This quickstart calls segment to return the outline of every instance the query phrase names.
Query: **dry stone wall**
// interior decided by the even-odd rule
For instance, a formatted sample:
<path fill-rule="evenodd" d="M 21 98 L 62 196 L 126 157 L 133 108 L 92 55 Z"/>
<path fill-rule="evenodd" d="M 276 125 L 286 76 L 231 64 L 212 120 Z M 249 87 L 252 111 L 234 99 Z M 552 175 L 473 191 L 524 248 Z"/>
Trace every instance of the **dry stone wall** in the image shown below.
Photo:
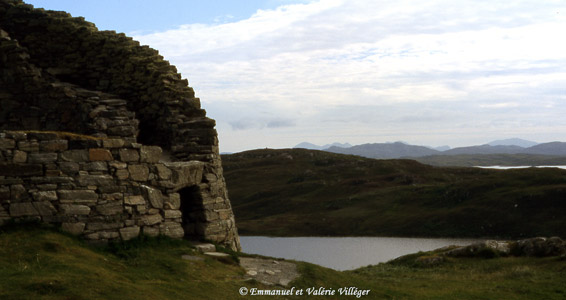
<path fill-rule="evenodd" d="M 105 240 L 120 237 L 120 231 L 160 233 L 177 236 L 183 231 L 185 236 L 216 241 L 238 250 L 240 246 L 237 231 L 223 175 L 214 120 L 207 117 L 188 82 L 156 51 L 114 31 L 98 31 L 93 24 L 65 13 L 37 9 L 18 0 L 1 0 L 0 5 L 0 128 L 2 132 L 2 155 L 0 159 L 4 170 L 0 177 L 3 192 L 1 218 L 33 218 L 76 228 L 85 223 L 83 234 L 89 238 Z M 152 187 L 166 199 L 179 197 L 181 217 L 168 209 L 152 206 L 149 195 L 141 186 Z M 111 201 L 122 201 L 123 212 L 109 215 L 101 213 L 107 203 L 106 183 L 118 190 L 122 198 Z M 146 162 L 140 158 L 127 161 L 128 154 L 142 156 L 142 149 L 158 149 L 169 154 L 170 162 Z M 22 133 L 21 130 L 63 131 L 92 136 L 100 139 L 70 138 L 68 134 L 58 133 L 56 138 L 46 133 Z M 68 193 L 80 195 L 96 194 L 97 198 L 84 203 L 62 203 Z M 80 161 L 68 160 L 67 152 L 76 150 L 95 155 L 95 160 L 76 157 Z M 106 181 L 85 183 L 85 176 L 105 177 Z M 189 167 L 202 169 L 199 178 L 193 178 Z M 148 225 L 141 221 L 149 216 L 155 221 L 161 216 L 161 221 Z M 171 179 L 160 178 L 159 170 L 171 173 Z M 18 169 L 35 171 L 34 175 L 16 173 Z M 39 193 L 52 195 L 51 200 L 35 197 Z M 29 192 L 25 198 L 17 196 L 23 188 Z M 64 168 L 70 165 L 78 169 L 74 174 Z M 109 141 L 119 141 L 120 146 L 108 147 Z M 40 176 L 55 183 L 38 183 Z M 57 144 L 65 150 L 41 146 Z M 129 204 L 127 199 L 138 199 L 138 204 Z M 109 225 L 88 225 L 100 223 L 105 219 Z M 197 206 L 187 199 L 196 199 Z M 146 201 L 142 206 L 140 196 Z"/>
<path fill-rule="evenodd" d="M 211 222 L 224 218 L 235 224 L 230 212 L 216 209 L 207 192 L 207 175 L 203 176 L 205 163 L 197 161 L 183 162 L 160 162 L 162 151 L 159 146 L 146 146 L 121 139 L 101 139 L 60 132 L 21 132 L 6 131 L 0 134 L 0 224 L 10 220 L 36 220 L 58 224 L 71 233 L 83 235 L 90 240 L 103 241 L 120 238 L 127 240 L 137 236 L 141 233 L 152 236 L 161 234 L 179 239 L 185 235 L 184 227 L 192 229 L 194 234 L 207 235 Z"/>

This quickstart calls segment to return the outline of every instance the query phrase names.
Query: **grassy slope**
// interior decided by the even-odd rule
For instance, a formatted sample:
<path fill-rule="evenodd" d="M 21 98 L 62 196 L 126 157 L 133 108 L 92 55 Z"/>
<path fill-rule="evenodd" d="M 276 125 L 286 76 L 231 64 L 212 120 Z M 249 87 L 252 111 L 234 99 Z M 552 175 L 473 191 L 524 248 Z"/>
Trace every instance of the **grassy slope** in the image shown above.
<path fill-rule="evenodd" d="M 190 262 L 179 258 L 183 254 L 194 254 L 186 242 L 164 239 L 133 243 L 112 252 L 87 246 L 78 240 L 51 230 L 33 227 L 10 229 L 0 228 L 0 299 L 246 299 L 238 294 L 239 287 L 244 286 L 248 288 L 273 289 L 254 282 L 242 282 L 243 270 L 235 265 L 222 263 L 209 259 L 199 262 Z M 300 290 L 311 287 L 333 289 L 352 286 L 371 290 L 370 295 L 361 299 L 565 299 L 566 289 L 563 284 L 566 279 L 566 261 L 556 258 L 546 258 L 450 259 L 442 265 L 431 267 L 423 267 L 414 263 L 415 257 L 430 253 L 423 253 L 405 257 L 392 262 L 345 272 L 340 272 L 307 263 L 297 263 L 302 276 L 290 285 Z M 354 297 L 341 297 L 299 296 L 292 299 L 357 299 Z M 269 296 L 263 297 L 253 296 L 259 299 L 284 299 L 283 297 Z"/>
<path fill-rule="evenodd" d="M 246 234 L 285 236 L 314 235 L 361 236 L 407 236 L 510 237 L 514 238 L 551 235 L 566 236 L 566 171 L 557 169 L 488 170 L 473 168 L 446 168 L 427 166 L 411 160 L 376 160 L 311 150 L 297 149 L 274 150 L 264 149 L 223 156 L 225 176 L 240 232 Z"/>
<path fill-rule="evenodd" d="M 126 255 L 119 256 L 87 246 L 76 239 L 51 230 L 25 227 L 21 229 L 10 229 L 0 234 L 0 299 L 77 299 L 222 299 L 221 296 L 237 291 L 240 285 L 234 278 L 241 278 L 243 272 L 237 265 L 227 265 L 211 259 L 199 262 L 191 262 L 181 259 L 182 254 L 194 254 L 188 243 L 166 240 L 155 240 L 142 247 L 117 252 Z"/>
<path fill-rule="evenodd" d="M 566 157 L 562 156 L 535 155 L 527 154 L 487 154 L 483 155 L 479 154 L 476 155 L 466 154 L 460 155 L 440 155 L 420 157 L 414 159 L 422 163 L 437 166 L 466 166 L 470 167 L 477 166 L 492 166 L 496 165 L 505 166 L 539 166 L 566 165 Z"/>

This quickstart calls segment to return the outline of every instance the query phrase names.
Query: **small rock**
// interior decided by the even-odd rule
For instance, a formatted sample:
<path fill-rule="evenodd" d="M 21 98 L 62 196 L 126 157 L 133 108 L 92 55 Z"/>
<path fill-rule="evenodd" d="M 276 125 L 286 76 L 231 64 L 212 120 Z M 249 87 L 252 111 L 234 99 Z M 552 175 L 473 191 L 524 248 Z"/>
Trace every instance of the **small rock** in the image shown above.
<path fill-rule="evenodd" d="M 245 273 L 251 276 L 256 276 L 258 274 L 257 271 L 250 270 Z"/>
<path fill-rule="evenodd" d="M 280 279 L 279 281 L 279 285 L 283 286 L 287 286 L 291 281 L 292 280 L 286 279 Z"/>

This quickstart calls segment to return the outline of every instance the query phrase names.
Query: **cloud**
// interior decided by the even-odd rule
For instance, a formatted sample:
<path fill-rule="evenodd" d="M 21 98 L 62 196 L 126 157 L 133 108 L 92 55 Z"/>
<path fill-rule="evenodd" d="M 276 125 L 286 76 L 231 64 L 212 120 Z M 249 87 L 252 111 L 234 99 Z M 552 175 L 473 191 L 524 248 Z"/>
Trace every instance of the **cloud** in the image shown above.
<path fill-rule="evenodd" d="M 233 121 L 228 122 L 233 130 L 240 130 L 261 129 L 268 128 L 272 129 L 277 128 L 281 128 L 294 127 L 296 123 L 292 120 L 286 119 L 282 119 L 276 118 L 278 119 L 268 120 L 246 119 L 240 119 Z"/>
<path fill-rule="evenodd" d="M 557 132 L 548 122 L 542 128 L 538 119 L 557 121 L 556 127 L 563 126 L 559 112 L 565 111 L 566 61 L 566 44 L 559 41 L 560 29 L 566 27 L 566 14 L 560 1 L 459 1 L 437 0 L 427 1 L 322 0 L 304 3 L 283 5 L 274 10 L 261 10 L 246 20 L 216 24 L 189 24 L 168 31 L 134 37 L 144 43 L 156 48 L 188 78 L 210 115 L 218 120 L 220 137 L 257 130 L 296 129 L 296 131 L 277 131 L 277 135 L 295 134 L 300 142 L 308 136 L 356 135 L 363 131 L 365 137 L 379 138 L 404 133 L 413 136 L 447 136 L 456 128 L 463 130 L 452 139 L 483 134 L 504 135 L 509 130 L 498 132 L 495 124 L 514 124 L 518 119 L 535 127 L 525 133 L 541 130 Z M 260 147 L 265 138 L 258 136 L 254 145 Z M 442 120 L 426 116 L 452 116 Z M 436 132 L 419 125 L 428 123 Z M 411 140 L 400 136 L 392 140 Z"/>

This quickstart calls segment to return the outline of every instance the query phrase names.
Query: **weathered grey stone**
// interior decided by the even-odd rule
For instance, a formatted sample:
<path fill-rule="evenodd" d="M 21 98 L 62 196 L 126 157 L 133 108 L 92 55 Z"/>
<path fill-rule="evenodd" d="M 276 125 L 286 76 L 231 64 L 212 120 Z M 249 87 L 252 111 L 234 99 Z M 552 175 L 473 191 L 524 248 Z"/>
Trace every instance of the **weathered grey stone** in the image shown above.
<path fill-rule="evenodd" d="M 13 162 L 16 163 L 25 163 L 27 160 L 27 153 L 23 151 L 18 150 L 14 150 L 13 157 Z"/>
<path fill-rule="evenodd" d="M 16 144 L 17 143 L 13 140 L 12 139 L 0 138 L 0 149 L 14 149 Z"/>
<path fill-rule="evenodd" d="M 120 170 L 116 170 L 115 175 L 117 179 L 121 180 L 125 180 L 129 178 L 129 171 L 124 169 L 118 169 Z"/>
<path fill-rule="evenodd" d="M 140 231 L 140 227 L 136 226 L 131 226 L 133 227 L 127 227 L 119 229 L 120 235 L 123 241 L 124 240 L 129 240 L 138 236 L 139 236 Z"/>
<path fill-rule="evenodd" d="M 130 178 L 133 180 L 138 181 L 147 181 L 149 177 L 149 170 L 147 166 L 145 165 L 139 164 L 135 164 L 137 165 L 130 165 L 128 166 L 128 170 L 130 174 Z"/>
<path fill-rule="evenodd" d="M 209 243 L 195 242 L 191 242 L 192 246 L 194 246 L 196 250 L 202 253 L 207 252 L 215 252 L 216 250 L 216 246 L 213 244 Z"/>
<path fill-rule="evenodd" d="M 172 170 L 172 173 L 170 183 L 174 186 L 170 187 L 177 191 L 178 190 L 184 187 L 200 184 L 201 183 L 204 165 L 203 162 L 191 161 L 189 162 L 172 162 L 164 163 L 165 166 Z"/>
<path fill-rule="evenodd" d="M 159 162 L 160 156 L 161 158 L 162 151 L 161 147 L 155 146 L 142 146 L 140 150 L 140 161 L 142 162 L 151 163 L 155 163 Z"/>
<path fill-rule="evenodd" d="M 86 224 L 86 229 L 90 231 L 90 230 L 95 231 L 105 230 L 122 228 L 124 223 L 120 222 L 90 222 Z"/>
<path fill-rule="evenodd" d="M 43 191 L 52 191 L 56 189 L 57 189 L 57 184 L 37 184 L 39 185 L 35 185 L 38 190 Z"/>
<path fill-rule="evenodd" d="M 74 179 L 71 177 L 62 176 L 58 177 L 31 177 L 30 179 L 32 184 L 65 184 L 74 182 Z"/>
<path fill-rule="evenodd" d="M 68 202 L 81 203 L 96 202 L 98 199 L 98 194 L 91 190 L 61 190 L 57 192 L 62 203 L 70 203 Z"/>
<path fill-rule="evenodd" d="M 140 195 L 136 195 L 132 196 L 125 196 L 124 199 L 124 203 L 128 205 L 145 205 L 145 199 Z"/>
<path fill-rule="evenodd" d="M 90 149 L 89 150 L 89 160 L 92 161 L 112 161 L 113 159 L 111 152 L 109 150 L 100 148 L 92 148 Z"/>
<path fill-rule="evenodd" d="M 140 158 L 138 150 L 134 149 L 120 149 L 119 151 L 120 161 L 125 162 L 139 162 L 139 158 Z"/>
<path fill-rule="evenodd" d="M 74 175 L 78 173 L 80 169 L 79 166 L 79 164 L 74 162 L 59 162 L 59 167 L 62 172 L 67 175 Z"/>
<path fill-rule="evenodd" d="M 36 208 L 35 208 L 31 202 L 25 202 L 21 203 L 11 203 L 9 207 L 10 215 L 12 217 L 31 216 L 35 216 L 39 215 L 39 213 Z"/>
<path fill-rule="evenodd" d="M 29 154 L 28 159 L 29 163 L 43 163 L 54 162 L 58 159 L 58 154 L 56 153 L 33 153 Z"/>
<path fill-rule="evenodd" d="M 164 222 L 159 226 L 160 230 L 160 234 L 173 238 L 182 238 L 184 235 L 184 231 L 182 227 L 179 223 L 175 222 Z"/>
<path fill-rule="evenodd" d="M 164 216 L 166 219 L 177 218 L 181 218 L 182 216 L 182 214 L 180 210 L 164 210 Z"/>
<path fill-rule="evenodd" d="M 171 170 L 162 164 L 156 164 L 157 172 L 160 180 L 166 180 L 170 179 L 172 174 Z"/>
<path fill-rule="evenodd" d="M 127 190 L 126 186 L 120 186 L 112 185 L 110 186 L 99 186 L 98 189 L 101 193 L 123 193 Z"/>
<path fill-rule="evenodd" d="M 117 201 L 119 200 L 121 204 L 123 199 L 124 198 L 123 193 L 116 192 L 114 193 L 105 193 L 101 195 L 101 199 L 108 201 Z"/>
<path fill-rule="evenodd" d="M 123 139 L 107 139 L 103 140 L 103 147 L 106 148 L 119 148 L 123 147 L 125 143 Z"/>
<path fill-rule="evenodd" d="M 71 162 L 88 162 L 89 160 L 89 154 L 88 150 L 66 150 L 68 151 L 61 152 L 60 155 L 61 160 Z"/>
<path fill-rule="evenodd" d="M 517 241 L 513 246 L 512 254 L 523 256 L 538 256 L 542 257 L 549 256 L 557 256 L 566 254 L 566 242 L 558 237 L 544 238 L 546 237 L 536 237 Z"/>
<path fill-rule="evenodd" d="M 30 152 L 39 152 L 39 143 L 36 141 L 20 141 L 16 144 L 18 144 L 18 149 L 29 153 Z"/>
<path fill-rule="evenodd" d="M 57 194 L 56 191 L 41 191 L 33 193 L 33 197 L 35 201 L 54 201 L 58 200 Z"/>
<path fill-rule="evenodd" d="M 24 186 L 20 184 L 16 184 L 18 185 L 13 185 L 10 187 L 11 195 L 11 200 L 14 202 L 20 202 L 28 199 L 29 198 L 29 194 Z"/>
<path fill-rule="evenodd" d="M 61 229 L 64 231 L 74 235 L 79 235 L 83 233 L 85 228 L 85 223 L 80 222 L 72 223 L 66 222 L 61 224 Z"/>
<path fill-rule="evenodd" d="M 86 171 L 107 171 L 108 169 L 108 164 L 104 161 L 96 161 L 92 162 L 84 164 L 84 168 L 82 168 Z"/>
<path fill-rule="evenodd" d="M 64 215 L 89 215 L 91 210 L 88 206 L 84 205 L 66 204 L 61 204 L 59 207 L 61 211 Z"/>
<path fill-rule="evenodd" d="M 78 176 L 77 180 L 80 186 L 106 186 L 113 185 L 114 183 L 114 179 L 112 176 L 108 175 L 80 175 L 82 176 Z"/>
<path fill-rule="evenodd" d="M 41 216 L 49 216 L 55 214 L 56 214 L 57 211 L 53 205 L 48 201 L 42 201 L 40 202 L 33 202 L 33 206 L 34 206 Z"/>
<path fill-rule="evenodd" d="M 180 194 L 178 193 L 171 193 L 165 203 L 164 207 L 168 209 L 179 209 L 180 207 Z"/>
<path fill-rule="evenodd" d="M 143 229 L 143 234 L 149 236 L 155 237 L 159 235 L 160 233 L 159 228 L 152 227 L 148 226 L 144 226 Z"/>
<path fill-rule="evenodd" d="M 124 212 L 124 208 L 123 206 L 120 201 L 120 203 L 109 203 L 101 205 L 96 205 L 96 210 L 99 214 L 104 215 L 113 215 L 120 214 Z"/>
<path fill-rule="evenodd" d="M 109 166 L 116 169 L 126 169 L 128 165 L 127 164 L 127 163 L 117 161 L 113 161 L 108 163 Z"/>
<path fill-rule="evenodd" d="M 152 207 L 160 209 L 163 208 L 163 196 L 160 190 L 155 189 L 151 187 L 145 185 L 141 187 L 144 189 L 147 199 L 149 200 Z"/>
<path fill-rule="evenodd" d="M 162 222 L 163 220 L 162 216 L 160 214 L 156 214 L 154 215 L 145 215 L 140 218 L 139 223 L 140 226 L 144 226 L 153 225 Z"/>
<path fill-rule="evenodd" d="M 48 141 L 43 141 L 39 142 L 39 146 L 41 151 L 52 152 L 56 152 L 63 151 L 68 149 L 68 141 L 66 140 L 50 140 Z"/>

